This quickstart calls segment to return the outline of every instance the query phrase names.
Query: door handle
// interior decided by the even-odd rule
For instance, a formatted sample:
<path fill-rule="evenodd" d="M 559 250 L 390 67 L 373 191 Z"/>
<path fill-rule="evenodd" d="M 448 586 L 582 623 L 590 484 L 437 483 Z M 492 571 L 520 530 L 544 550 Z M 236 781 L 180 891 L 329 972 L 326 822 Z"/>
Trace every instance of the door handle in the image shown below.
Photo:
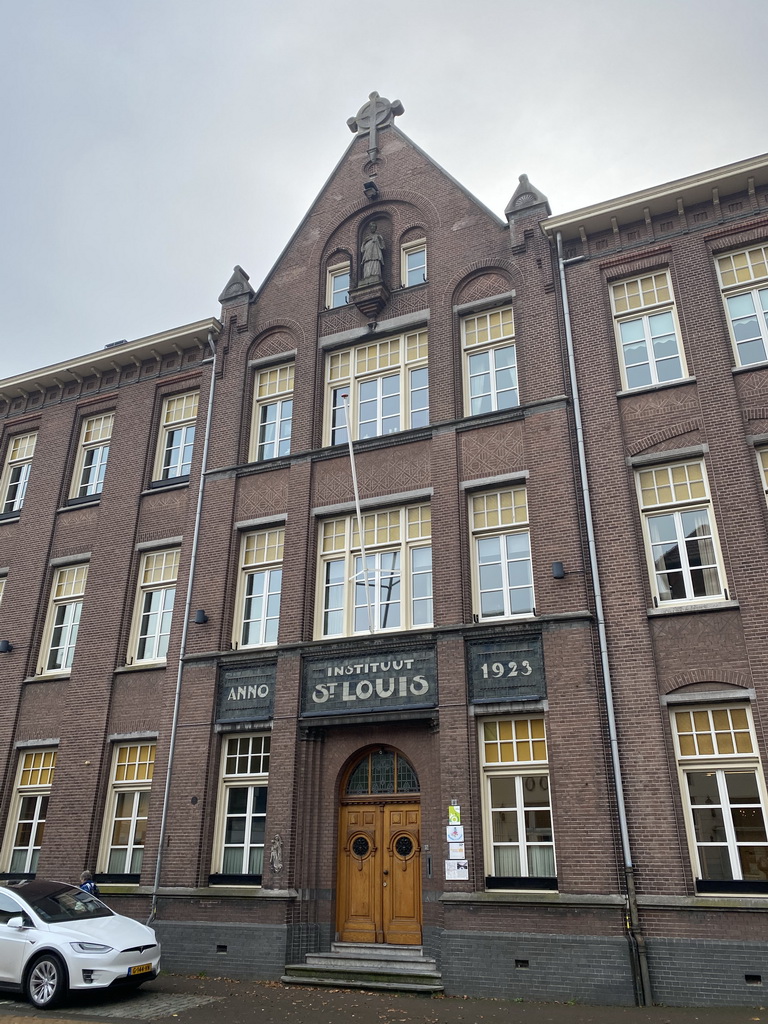
<path fill-rule="evenodd" d="M 384 870 L 383 871 L 383 875 L 388 875 L 389 873 L 390 872 L 386 869 Z"/>

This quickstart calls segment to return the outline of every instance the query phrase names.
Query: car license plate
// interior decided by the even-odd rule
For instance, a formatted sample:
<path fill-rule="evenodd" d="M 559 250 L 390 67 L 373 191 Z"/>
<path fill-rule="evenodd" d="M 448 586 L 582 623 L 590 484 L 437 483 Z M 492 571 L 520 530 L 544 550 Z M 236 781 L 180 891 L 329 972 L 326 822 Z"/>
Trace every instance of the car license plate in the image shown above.
<path fill-rule="evenodd" d="M 129 976 L 138 975 L 143 973 L 150 972 L 152 968 L 151 963 L 147 963 L 130 968 L 128 972 Z"/>

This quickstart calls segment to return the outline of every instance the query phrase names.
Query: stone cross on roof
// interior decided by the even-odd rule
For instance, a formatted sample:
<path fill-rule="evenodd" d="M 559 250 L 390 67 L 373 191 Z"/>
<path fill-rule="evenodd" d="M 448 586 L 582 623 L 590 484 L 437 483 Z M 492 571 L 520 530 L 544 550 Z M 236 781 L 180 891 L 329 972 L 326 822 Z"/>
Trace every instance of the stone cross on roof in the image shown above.
<path fill-rule="evenodd" d="M 369 133 L 369 145 L 368 154 L 371 162 L 375 162 L 378 154 L 377 137 L 377 129 L 391 123 L 394 117 L 404 113 L 404 105 L 398 100 L 391 102 L 374 91 L 369 96 L 369 101 L 362 106 L 356 116 L 348 119 L 347 123 L 351 131 L 360 135 Z"/>

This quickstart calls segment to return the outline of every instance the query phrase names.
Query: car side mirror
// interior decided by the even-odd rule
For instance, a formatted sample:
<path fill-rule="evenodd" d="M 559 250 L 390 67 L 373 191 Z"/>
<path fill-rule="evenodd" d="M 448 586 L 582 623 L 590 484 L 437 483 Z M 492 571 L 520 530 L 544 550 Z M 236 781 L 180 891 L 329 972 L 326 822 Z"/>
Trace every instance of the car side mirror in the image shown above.
<path fill-rule="evenodd" d="M 17 916 L 10 917 L 6 923 L 8 927 L 20 929 L 26 927 L 26 923 L 25 918 L 21 915 L 15 915 Z"/>

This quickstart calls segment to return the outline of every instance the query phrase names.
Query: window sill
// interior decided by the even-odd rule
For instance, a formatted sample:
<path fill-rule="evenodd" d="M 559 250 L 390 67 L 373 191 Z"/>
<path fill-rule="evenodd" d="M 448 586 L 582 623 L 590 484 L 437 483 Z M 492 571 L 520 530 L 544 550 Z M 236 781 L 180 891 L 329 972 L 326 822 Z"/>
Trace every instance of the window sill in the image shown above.
<path fill-rule="evenodd" d="M 649 618 L 661 617 L 673 615 L 705 613 L 736 610 L 740 608 L 739 602 L 735 600 L 713 600 L 699 602 L 679 603 L 671 606 L 647 608 L 647 614 Z"/>
<path fill-rule="evenodd" d="M 258 888 L 262 888 L 262 874 L 229 874 L 217 873 L 209 876 L 208 881 L 208 887 L 219 886 L 228 886 Z"/>
<path fill-rule="evenodd" d="M 557 877 L 516 877 L 486 876 L 485 882 L 486 890 L 491 891 L 501 890 L 514 892 L 519 891 L 529 892 L 534 891 L 540 891 L 544 892 L 557 891 L 558 883 Z"/>
<path fill-rule="evenodd" d="M 144 671 L 163 670 L 167 668 L 167 663 L 164 659 L 163 661 L 143 662 L 123 665 L 114 669 L 114 674 L 137 672 Z"/>
<path fill-rule="evenodd" d="M 732 367 L 732 374 L 737 374 L 747 372 L 754 370 L 761 370 L 768 369 L 768 360 L 764 360 L 758 362 L 745 365 L 736 366 Z"/>
<path fill-rule="evenodd" d="M 172 479 L 151 481 L 148 488 L 141 492 L 142 496 L 160 491 L 175 489 L 189 486 L 190 479 L 189 475 L 178 477 Z"/>
<path fill-rule="evenodd" d="M 696 892 L 697 896 L 716 896 L 730 898 L 735 896 L 758 897 L 768 897 L 768 881 L 707 881 L 700 879 L 695 879 Z"/>
<path fill-rule="evenodd" d="M 661 383 L 652 384 L 630 389 L 617 390 L 616 397 L 621 398 L 667 389 L 673 387 L 695 383 L 697 379 L 694 375 L 687 377 Z"/>
<path fill-rule="evenodd" d="M 71 676 L 71 669 L 64 672 L 58 672 L 40 673 L 24 679 L 22 683 L 49 682 L 54 682 L 68 680 Z"/>
<path fill-rule="evenodd" d="M 98 506 L 100 503 L 101 494 L 97 495 L 92 495 L 84 497 L 74 497 L 67 499 L 63 506 L 56 510 L 58 512 L 64 512 L 76 508 L 81 508 L 85 507 Z"/>
<path fill-rule="evenodd" d="M 20 511 L 14 511 L 16 512 L 2 513 L 0 515 L 0 525 L 7 523 L 18 522 L 20 518 Z"/>
<path fill-rule="evenodd" d="M 600 907 L 625 907 L 625 898 L 618 894 L 591 894 L 587 895 L 563 893 L 552 891 L 538 891 L 534 892 L 494 890 L 496 891 L 464 892 L 443 892 L 439 897 L 439 902 L 446 904 L 482 905 L 505 904 L 534 904 L 562 906 Z"/>
<path fill-rule="evenodd" d="M 645 909 L 679 911 L 680 909 L 732 911 L 757 911 L 765 913 L 767 905 L 765 896 L 754 894 L 733 895 L 707 894 L 702 893 L 694 896 L 637 895 L 638 906 Z"/>

